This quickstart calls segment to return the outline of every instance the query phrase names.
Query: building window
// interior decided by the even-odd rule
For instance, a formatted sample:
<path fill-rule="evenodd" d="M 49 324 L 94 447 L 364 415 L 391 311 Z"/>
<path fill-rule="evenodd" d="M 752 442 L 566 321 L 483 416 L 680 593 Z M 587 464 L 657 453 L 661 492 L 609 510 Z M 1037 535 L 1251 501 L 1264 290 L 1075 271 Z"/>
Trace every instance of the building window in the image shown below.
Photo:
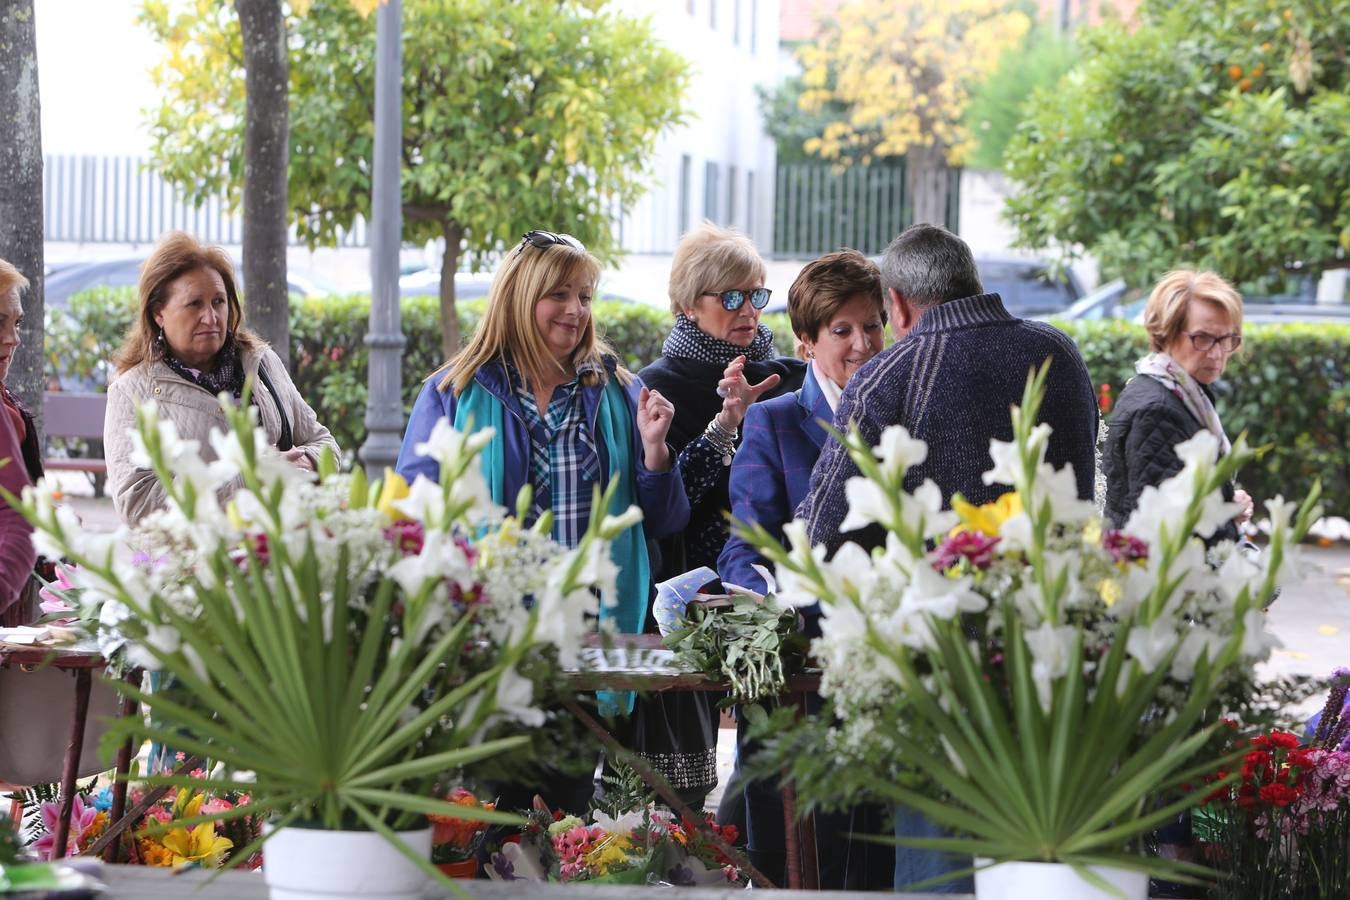
<path fill-rule="evenodd" d="M 709 0 L 708 4 L 709 12 L 709 28 L 715 31 L 717 27 L 717 0 Z"/>
<path fill-rule="evenodd" d="M 713 161 L 708 161 L 705 165 L 704 217 L 714 222 L 719 220 L 718 206 L 719 176 L 719 165 Z"/>
<path fill-rule="evenodd" d="M 727 224 L 734 226 L 736 223 L 737 211 L 737 171 L 735 166 L 728 166 L 727 209 Z"/>
<path fill-rule="evenodd" d="M 755 173 L 752 171 L 747 171 L 746 176 L 746 206 L 745 219 L 746 225 L 745 230 L 747 234 L 753 237 L 754 229 L 755 197 Z"/>
<path fill-rule="evenodd" d="M 741 41 L 741 19 L 742 5 L 741 0 L 734 0 L 733 13 L 733 44 L 740 47 Z"/>
<path fill-rule="evenodd" d="M 684 154 L 681 158 L 678 217 L 679 234 L 683 236 L 690 228 L 690 203 L 692 163 L 690 155 Z"/>

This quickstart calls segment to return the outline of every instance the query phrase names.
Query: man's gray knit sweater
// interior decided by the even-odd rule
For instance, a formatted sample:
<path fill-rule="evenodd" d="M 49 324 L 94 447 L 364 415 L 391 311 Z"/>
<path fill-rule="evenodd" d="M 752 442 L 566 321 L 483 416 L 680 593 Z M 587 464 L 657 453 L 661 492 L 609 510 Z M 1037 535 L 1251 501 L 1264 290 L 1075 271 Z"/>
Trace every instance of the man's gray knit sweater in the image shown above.
<path fill-rule="evenodd" d="M 1008 314 L 996 292 L 950 301 L 928 310 L 904 338 L 866 364 L 849 380 L 836 410 L 835 427 L 843 432 L 855 421 L 867 441 L 876 446 L 885 427 L 898 424 L 929 445 L 926 462 L 908 471 L 904 487 L 910 492 L 929 477 L 940 487 L 945 507 L 957 491 L 975 505 L 994 500 L 1012 486 L 983 484 L 982 474 L 991 467 L 990 439 L 1012 440 L 1010 406 L 1019 404 L 1028 374 L 1048 357 L 1052 358 L 1040 420 L 1053 428 L 1046 459 L 1056 468 L 1072 463 L 1081 499 L 1093 499 L 1098 410 L 1091 380 L 1077 347 L 1067 335 L 1044 323 L 1020 319 Z M 870 549 L 883 541 L 879 527 L 841 536 L 839 528 L 847 513 L 845 482 L 860 473 L 837 440 L 829 439 L 812 473 L 810 492 L 796 513 L 807 522 L 812 544 L 824 544 L 832 554 L 848 538 Z"/>

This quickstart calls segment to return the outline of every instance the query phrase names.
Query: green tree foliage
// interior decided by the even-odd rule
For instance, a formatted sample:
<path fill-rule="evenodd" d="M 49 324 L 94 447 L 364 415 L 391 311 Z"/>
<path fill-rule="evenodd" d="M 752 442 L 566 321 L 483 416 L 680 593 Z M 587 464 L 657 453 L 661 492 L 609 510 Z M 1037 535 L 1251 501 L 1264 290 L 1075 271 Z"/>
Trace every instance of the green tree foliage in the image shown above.
<path fill-rule="evenodd" d="M 610 218 L 639 199 L 649 176 L 648 151 L 662 130 L 680 121 L 688 67 L 680 56 L 657 41 L 648 21 L 612 11 L 608 0 L 404 0 L 403 57 L 403 237 L 413 242 L 444 238 L 442 295 L 443 351 L 447 354 L 458 345 L 452 276 L 464 251 L 474 267 L 533 228 L 570 232 L 606 261 L 619 251 Z M 310 0 L 303 15 L 290 14 L 290 203 L 292 220 L 308 243 L 329 243 L 358 215 L 369 216 L 372 155 L 375 23 L 347 0 Z M 242 183 L 243 76 L 239 24 L 232 8 L 211 0 L 193 0 L 187 5 L 145 0 L 143 19 L 167 51 L 154 73 L 163 101 L 153 113 L 155 166 L 198 201 L 223 192 L 236 200 Z"/>
<path fill-rule="evenodd" d="M 995 71 L 974 89 L 965 116 L 966 127 L 976 145 L 964 161 L 969 168 L 999 169 L 1003 167 L 1005 149 L 1027 112 L 1027 101 L 1036 89 L 1052 87 L 1071 67 L 1076 56 L 1073 45 L 1051 29 L 1043 26 L 1034 26 L 1022 44 L 1004 52 Z"/>
<path fill-rule="evenodd" d="M 1259 283 L 1296 268 L 1308 273 L 1341 263 L 1350 243 L 1350 98 L 1347 94 L 1350 0 L 1233 0 L 1149 0 L 1140 8 L 1141 26 L 1129 32 L 1110 26 L 1081 33 L 1080 62 L 1053 89 L 1039 92 L 1030 105 L 1031 114 L 1007 149 L 1007 168 L 1018 187 L 1008 209 L 1022 246 L 1049 249 L 1067 259 L 1086 252 L 1097 257 L 1104 277 L 1122 276 L 1143 286 L 1171 267 L 1190 265 L 1212 268 L 1239 282 Z"/>

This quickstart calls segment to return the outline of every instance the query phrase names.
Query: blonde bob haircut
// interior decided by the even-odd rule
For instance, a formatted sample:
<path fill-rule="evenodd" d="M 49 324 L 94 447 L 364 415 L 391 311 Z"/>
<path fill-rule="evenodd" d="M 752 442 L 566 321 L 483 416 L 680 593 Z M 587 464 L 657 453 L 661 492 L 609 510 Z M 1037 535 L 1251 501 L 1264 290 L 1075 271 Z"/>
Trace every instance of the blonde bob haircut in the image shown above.
<path fill-rule="evenodd" d="M 1174 270 L 1165 274 L 1153 289 L 1144 309 L 1143 321 L 1152 351 L 1161 353 L 1180 335 L 1185 327 L 1187 311 L 1192 300 L 1204 301 L 1216 304 L 1225 311 L 1235 332 L 1241 334 L 1243 315 L 1242 298 L 1233 285 L 1221 276 L 1211 271 Z"/>
<path fill-rule="evenodd" d="M 265 345 L 261 338 L 243 326 L 243 310 L 238 294 L 232 261 L 224 249 L 199 242 L 184 231 L 171 231 L 161 237 L 141 267 L 138 285 L 139 312 L 121 346 L 113 356 L 114 367 L 119 374 L 145 362 L 160 358 L 157 340 L 160 330 L 154 316 L 169 299 L 169 289 L 176 280 L 187 273 L 202 269 L 214 270 L 222 279 L 228 300 L 227 338 L 232 337 L 241 350 L 256 350 Z"/>
<path fill-rule="evenodd" d="M 677 246 L 673 259 L 668 291 L 673 315 L 687 313 L 706 290 L 717 292 L 749 286 L 756 287 L 763 286 L 766 279 L 765 263 L 750 238 L 735 229 L 720 227 L 705 220 L 701 225 L 686 233 Z"/>
<path fill-rule="evenodd" d="M 12 290 L 25 291 L 29 286 L 29 281 L 12 263 L 0 258 L 0 297 L 7 295 Z"/>
<path fill-rule="evenodd" d="M 495 360 L 508 358 L 533 385 L 550 370 L 563 371 L 561 365 L 551 356 L 534 320 L 537 302 L 564 284 L 586 284 L 594 291 L 600 274 L 600 264 L 589 252 L 562 243 L 541 248 L 525 243 L 510 251 L 491 281 L 486 310 L 465 347 L 430 376 L 444 375 L 437 385 L 441 392 L 452 390 L 457 397 L 467 388 L 479 368 Z M 592 385 L 606 381 L 603 357 L 614 355 L 610 347 L 596 332 L 593 314 L 589 317 L 570 362 L 581 371 L 583 384 Z M 627 382 L 627 373 L 621 370 L 620 382 Z"/>

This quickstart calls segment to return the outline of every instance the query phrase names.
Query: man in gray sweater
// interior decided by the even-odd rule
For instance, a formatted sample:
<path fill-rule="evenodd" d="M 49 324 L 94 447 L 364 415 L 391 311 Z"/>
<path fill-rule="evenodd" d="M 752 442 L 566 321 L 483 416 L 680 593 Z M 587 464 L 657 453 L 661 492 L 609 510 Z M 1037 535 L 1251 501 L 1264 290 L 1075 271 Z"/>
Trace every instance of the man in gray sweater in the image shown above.
<path fill-rule="evenodd" d="M 875 445 L 886 426 L 901 425 L 928 444 L 927 460 L 908 471 L 904 488 L 911 491 L 929 477 L 940 487 L 945 506 L 957 491 L 973 504 L 984 504 L 1012 488 L 1007 485 L 985 485 L 981 475 L 991 467 L 990 439 L 1012 440 L 1010 407 L 1020 402 L 1029 371 L 1052 359 L 1040 419 L 1053 428 L 1046 460 L 1057 468 L 1072 463 L 1081 499 L 1092 500 L 1098 411 L 1091 380 L 1077 347 L 1067 335 L 1044 323 L 1016 318 L 1006 311 L 998 294 L 985 294 L 970 249 L 963 240 L 938 225 L 911 225 L 891 242 L 881 262 L 881 277 L 896 343 L 872 359 L 850 379 L 837 406 L 834 427 L 844 432 L 855 422 L 866 440 Z M 831 437 L 814 468 L 809 492 L 796 514 L 807 521 L 812 544 L 824 544 L 832 553 L 848 539 L 870 548 L 885 542 L 878 527 L 843 535 L 839 528 L 848 512 L 844 483 L 860 473 L 841 445 Z"/>
<path fill-rule="evenodd" d="M 844 432 L 855 422 L 866 440 L 875 446 L 886 427 L 899 424 L 929 445 L 925 462 L 907 471 L 904 488 L 910 492 L 929 477 L 939 486 L 946 506 L 957 491 L 977 505 L 996 499 L 1012 486 L 983 484 L 982 474 L 991 467 L 990 439 L 1012 440 L 1010 406 L 1020 402 L 1029 372 L 1051 358 L 1040 420 L 1053 427 L 1046 460 L 1056 467 L 1072 463 L 1080 499 L 1093 498 L 1098 411 L 1090 377 L 1073 340 L 1051 326 L 1010 316 L 997 294 L 985 294 L 970 250 L 964 241 L 939 226 L 912 225 L 891 242 L 879 267 L 896 343 L 863 366 L 848 382 L 836 409 L 834 428 Z M 844 536 L 839 529 L 848 512 L 845 483 L 860 472 L 837 440 L 830 438 L 814 468 L 808 495 L 796 513 L 807 522 L 811 543 L 826 546 L 831 554 L 849 539 L 868 549 L 884 544 L 885 534 L 877 525 Z M 967 867 L 970 862 L 937 851 L 896 847 L 895 884 L 897 888 Z M 936 824 L 913 809 L 895 808 L 896 837 L 946 837 Z M 960 893 L 974 890 L 967 876 L 928 889 L 935 892 Z"/>

